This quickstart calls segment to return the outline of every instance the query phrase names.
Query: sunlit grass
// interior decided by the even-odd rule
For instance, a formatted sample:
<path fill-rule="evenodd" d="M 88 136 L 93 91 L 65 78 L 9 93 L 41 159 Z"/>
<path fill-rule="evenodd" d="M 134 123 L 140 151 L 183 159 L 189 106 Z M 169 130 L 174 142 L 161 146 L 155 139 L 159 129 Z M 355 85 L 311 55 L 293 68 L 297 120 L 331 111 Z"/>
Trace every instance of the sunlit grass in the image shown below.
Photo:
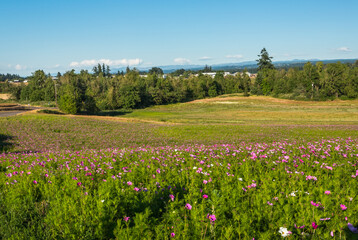
<path fill-rule="evenodd" d="M 227 123 L 250 124 L 324 124 L 349 125 L 358 123 L 358 100 L 346 101 L 332 101 L 320 102 L 300 101 L 277 99 L 270 97 L 250 97 L 228 96 L 226 97 L 220 97 L 209 99 L 197 100 L 192 102 L 150 107 L 145 109 L 136 110 L 123 116 L 129 118 L 136 118 L 157 121 L 180 123 Z"/>

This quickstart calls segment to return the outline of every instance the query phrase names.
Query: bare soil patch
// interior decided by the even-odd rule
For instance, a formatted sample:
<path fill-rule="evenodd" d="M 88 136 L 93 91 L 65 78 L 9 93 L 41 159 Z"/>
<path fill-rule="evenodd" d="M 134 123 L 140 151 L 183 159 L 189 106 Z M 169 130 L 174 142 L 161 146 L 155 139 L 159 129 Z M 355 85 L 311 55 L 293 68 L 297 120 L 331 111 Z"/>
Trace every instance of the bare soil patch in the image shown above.
<path fill-rule="evenodd" d="M 9 94 L 5 94 L 1 93 L 0 95 L 0 99 L 6 100 L 10 99 L 11 95 Z"/>

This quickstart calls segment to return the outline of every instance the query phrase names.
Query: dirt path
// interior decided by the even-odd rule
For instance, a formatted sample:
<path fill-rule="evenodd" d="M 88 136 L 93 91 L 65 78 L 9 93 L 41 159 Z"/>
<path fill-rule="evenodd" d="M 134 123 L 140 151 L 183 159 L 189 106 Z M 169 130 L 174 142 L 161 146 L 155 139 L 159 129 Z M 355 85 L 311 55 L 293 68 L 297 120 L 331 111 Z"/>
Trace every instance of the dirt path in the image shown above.
<path fill-rule="evenodd" d="M 17 104 L 5 103 L 1 104 L 0 105 L 0 117 L 5 117 L 14 116 L 20 114 L 22 114 L 28 112 L 36 111 L 41 108 L 37 107 L 27 106 L 25 106 Z"/>
<path fill-rule="evenodd" d="M 180 123 L 171 123 L 159 121 L 148 120 L 132 118 L 114 117 L 108 116 L 104 116 L 86 115 L 61 115 L 64 116 L 74 118 L 84 118 L 101 120 L 112 121 L 126 122 L 139 123 L 147 123 L 165 125 L 180 125 Z"/>
<path fill-rule="evenodd" d="M 24 111 L 0 111 L 0 117 L 5 117 L 14 116 L 23 112 Z"/>

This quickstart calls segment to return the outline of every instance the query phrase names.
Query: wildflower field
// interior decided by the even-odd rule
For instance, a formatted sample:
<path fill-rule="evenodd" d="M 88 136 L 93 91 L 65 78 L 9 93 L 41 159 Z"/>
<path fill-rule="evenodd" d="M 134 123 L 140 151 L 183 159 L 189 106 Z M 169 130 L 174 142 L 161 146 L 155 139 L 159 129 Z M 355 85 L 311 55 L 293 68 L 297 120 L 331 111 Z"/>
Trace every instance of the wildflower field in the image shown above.
<path fill-rule="evenodd" d="M 352 120 L 347 124 L 292 125 L 282 122 L 263 124 L 161 124 L 153 122 L 124 122 L 111 118 L 105 119 L 32 114 L 0 119 L 0 176 L 0 239 L 254 239 L 358 239 L 358 183 L 358 144 L 357 123 Z M 202 121 L 211 121 L 205 116 Z"/>

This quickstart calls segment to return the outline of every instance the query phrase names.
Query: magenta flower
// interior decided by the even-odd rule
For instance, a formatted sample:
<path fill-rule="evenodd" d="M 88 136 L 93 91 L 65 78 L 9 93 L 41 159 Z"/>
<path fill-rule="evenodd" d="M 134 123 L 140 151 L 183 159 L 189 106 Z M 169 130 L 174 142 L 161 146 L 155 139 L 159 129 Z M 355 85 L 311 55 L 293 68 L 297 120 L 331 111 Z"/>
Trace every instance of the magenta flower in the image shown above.
<path fill-rule="evenodd" d="M 268 201 L 267 200 L 267 204 L 272 206 L 274 204 L 272 203 Z"/>
<path fill-rule="evenodd" d="M 173 232 L 169 235 L 171 235 L 171 237 L 175 237 L 175 233 Z"/>
<path fill-rule="evenodd" d="M 127 183 L 130 187 L 132 184 L 132 182 L 128 181 Z"/>
<path fill-rule="evenodd" d="M 128 222 L 130 218 L 130 217 L 125 216 L 123 219 L 124 221 Z"/>
<path fill-rule="evenodd" d="M 333 238 L 334 235 L 334 232 L 332 231 L 331 230 L 330 234 Z"/>
<path fill-rule="evenodd" d="M 330 193 L 332 192 L 328 191 L 323 192 L 327 195 L 332 194 Z"/>
<path fill-rule="evenodd" d="M 312 225 L 313 229 L 317 229 L 318 225 L 314 222 L 312 222 Z"/>
<path fill-rule="evenodd" d="M 319 207 L 321 205 L 318 203 L 314 203 L 316 202 L 311 201 L 311 205 L 316 206 L 314 207 Z"/>
<path fill-rule="evenodd" d="M 203 180 L 203 184 L 207 184 L 207 180 Z"/>
<path fill-rule="evenodd" d="M 175 197 L 173 196 L 175 195 L 170 194 L 169 197 L 170 197 L 173 202 Z"/>
<path fill-rule="evenodd" d="M 345 211 L 347 208 L 345 205 L 341 204 L 340 206 L 343 211 Z"/>
<path fill-rule="evenodd" d="M 35 184 L 39 183 L 35 180 L 32 182 Z"/>
<path fill-rule="evenodd" d="M 216 221 L 216 216 L 214 215 L 210 215 L 208 214 L 207 218 L 213 223 Z"/>
<path fill-rule="evenodd" d="M 80 186 L 83 184 L 80 182 L 78 182 L 77 185 Z"/>
<path fill-rule="evenodd" d="M 192 208 L 192 207 L 188 202 L 185 206 L 185 208 L 187 208 L 189 210 L 193 209 Z"/>
<path fill-rule="evenodd" d="M 207 197 L 209 196 L 204 194 L 202 197 L 205 199 L 209 198 Z"/>
<path fill-rule="evenodd" d="M 138 192 L 139 190 L 139 188 L 135 187 L 134 190 Z"/>

